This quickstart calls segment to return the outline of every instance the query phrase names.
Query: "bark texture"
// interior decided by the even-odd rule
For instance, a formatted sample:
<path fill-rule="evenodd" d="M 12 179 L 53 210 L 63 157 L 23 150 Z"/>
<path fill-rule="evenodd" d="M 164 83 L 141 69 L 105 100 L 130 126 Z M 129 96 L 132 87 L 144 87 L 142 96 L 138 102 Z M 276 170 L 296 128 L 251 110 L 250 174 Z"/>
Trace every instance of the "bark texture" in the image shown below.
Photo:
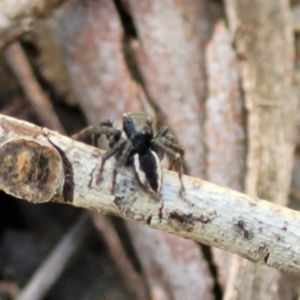
<path fill-rule="evenodd" d="M 206 93 L 205 68 L 205 48 L 210 32 L 210 22 L 208 16 L 208 9 L 206 0 L 171 1 L 149 0 L 144 1 L 130 0 L 130 7 L 141 44 L 137 58 L 138 64 L 148 97 L 153 102 L 160 113 L 161 122 L 170 126 L 186 149 L 186 161 L 190 175 L 203 176 L 205 172 L 204 118 L 204 104 Z"/>
<path fill-rule="evenodd" d="M 167 299 L 186 299 L 193 300 L 205 299 L 210 300 L 215 299 L 212 292 L 213 282 L 209 269 L 199 246 L 195 246 L 195 242 L 190 240 L 145 226 L 141 226 L 132 222 L 128 222 L 128 227 L 133 238 L 133 242 L 142 265 L 148 280 L 148 284 L 151 285 L 152 299 L 162 299 L 160 295 L 164 294 Z M 204 277 L 199 279 L 199 274 Z"/>
<path fill-rule="evenodd" d="M 52 10 L 59 5 L 65 1 L 61 0 L 38 0 L 34 1 L 30 0 L 3 0 L 0 4 L 0 50 L 10 42 L 19 37 L 23 34 L 33 29 L 35 24 L 36 20 L 50 14 Z"/>
<path fill-rule="evenodd" d="M 244 128 L 244 115 L 243 98 L 241 92 L 239 66 L 237 57 L 232 47 L 232 40 L 229 31 L 226 27 L 224 22 L 218 22 L 215 27 L 212 39 L 208 45 L 206 51 L 207 78 L 208 84 L 208 96 L 205 107 L 206 118 L 205 127 L 205 138 L 207 147 L 207 179 L 214 183 L 240 191 L 242 191 L 244 186 L 245 163 L 246 151 L 246 138 Z M 229 253 L 213 247 L 214 260 L 218 268 L 218 281 L 224 289 L 227 281 L 231 258 Z"/>
<path fill-rule="evenodd" d="M 133 111 L 141 111 L 142 107 L 139 99 L 145 97 L 139 86 L 132 78 L 127 66 L 123 50 L 124 31 L 116 8 L 113 1 L 99 0 L 101 1 L 88 1 L 84 3 L 80 0 L 71 0 L 56 12 L 55 16 L 48 22 L 61 53 L 72 82 L 73 87 L 77 94 L 81 105 L 88 119 L 89 123 L 94 124 L 98 124 L 101 120 L 108 119 L 116 121 L 117 125 L 123 112 Z"/>
<path fill-rule="evenodd" d="M 242 82 L 248 115 L 247 125 L 248 139 L 247 171 L 246 182 L 246 192 L 251 195 L 261 197 L 282 205 L 286 205 L 291 176 L 291 172 L 293 152 L 293 136 L 295 123 L 296 103 L 292 88 L 293 60 L 293 50 L 291 26 L 289 20 L 289 6 L 287 0 L 275 1 L 246 1 L 226 0 L 227 15 L 236 50 L 241 62 Z M 234 277 L 229 283 L 235 287 L 227 291 L 224 299 L 277 299 L 277 284 L 280 274 L 276 271 L 259 266 L 255 266 L 248 262 L 243 262 L 239 259 L 239 263 L 234 264 L 237 269 L 232 273 Z"/>

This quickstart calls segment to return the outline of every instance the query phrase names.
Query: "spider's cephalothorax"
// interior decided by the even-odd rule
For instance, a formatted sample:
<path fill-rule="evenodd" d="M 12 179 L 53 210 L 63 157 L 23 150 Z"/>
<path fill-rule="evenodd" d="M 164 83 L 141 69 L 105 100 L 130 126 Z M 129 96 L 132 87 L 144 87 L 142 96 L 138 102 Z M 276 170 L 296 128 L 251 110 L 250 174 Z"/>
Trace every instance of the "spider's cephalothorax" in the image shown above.
<path fill-rule="evenodd" d="M 184 189 L 181 177 L 183 169 L 183 159 L 184 151 L 182 147 L 178 145 L 177 141 L 167 127 L 162 127 L 154 137 L 153 133 L 152 122 L 150 116 L 144 113 L 128 113 L 123 115 L 123 129 L 114 128 L 110 121 L 102 122 L 98 127 L 89 127 L 73 137 L 78 140 L 84 140 L 88 137 L 91 137 L 94 145 L 102 133 L 108 138 L 110 150 L 105 153 L 102 160 L 98 178 L 100 180 L 105 162 L 108 159 L 112 156 L 116 156 L 116 164 L 113 172 L 112 193 L 116 182 L 116 177 L 119 169 L 123 166 L 133 166 L 134 171 L 139 182 L 147 191 L 153 194 L 158 194 L 161 188 L 162 176 L 160 161 L 165 153 L 168 157 L 170 161 L 170 170 L 174 167 L 178 166 L 181 189 Z"/>

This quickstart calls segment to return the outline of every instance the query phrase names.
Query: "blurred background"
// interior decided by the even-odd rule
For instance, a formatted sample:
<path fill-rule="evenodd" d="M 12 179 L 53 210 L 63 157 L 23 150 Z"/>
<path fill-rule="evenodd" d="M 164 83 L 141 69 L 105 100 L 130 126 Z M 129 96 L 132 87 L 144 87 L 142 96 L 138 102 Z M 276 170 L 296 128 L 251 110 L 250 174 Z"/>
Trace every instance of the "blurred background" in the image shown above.
<path fill-rule="evenodd" d="M 162 125 L 169 126 L 185 149 L 185 173 L 295 209 L 300 209 L 300 155 L 299 121 L 300 77 L 299 69 L 300 37 L 300 1 L 194 0 L 181 1 L 173 0 L 1 0 L 0 8 L 0 113 L 37 124 L 70 136 L 87 126 L 109 118 L 118 127 L 124 112 L 145 111 L 152 117 L 156 128 Z M 114 300 L 138 299 L 167 300 L 272 299 L 293 300 L 300 299 L 299 278 L 262 266 L 258 266 L 232 254 L 141 225 L 126 222 L 118 218 L 88 212 L 71 206 L 52 203 L 33 205 L 0 192 L 0 299 L 89 300 L 97 299 Z"/>

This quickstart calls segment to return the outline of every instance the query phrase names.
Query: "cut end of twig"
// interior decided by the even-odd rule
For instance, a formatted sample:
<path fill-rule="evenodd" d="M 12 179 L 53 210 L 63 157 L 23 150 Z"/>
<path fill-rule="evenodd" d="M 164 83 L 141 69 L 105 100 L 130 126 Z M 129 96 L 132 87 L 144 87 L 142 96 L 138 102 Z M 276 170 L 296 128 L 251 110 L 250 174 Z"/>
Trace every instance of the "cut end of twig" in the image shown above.
<path fill-rule="evenodd" d="M 61 180 L 62 164 L 60 156 L 54 148 L 41 145 L 35 141 L 24 139 L 18 139 L 4 144 L 0 147 L 0 189 L 16 197 L 25 199 L 28 201 L 36 203 L 41 203 L 49 201 L 55 194 Z"/>

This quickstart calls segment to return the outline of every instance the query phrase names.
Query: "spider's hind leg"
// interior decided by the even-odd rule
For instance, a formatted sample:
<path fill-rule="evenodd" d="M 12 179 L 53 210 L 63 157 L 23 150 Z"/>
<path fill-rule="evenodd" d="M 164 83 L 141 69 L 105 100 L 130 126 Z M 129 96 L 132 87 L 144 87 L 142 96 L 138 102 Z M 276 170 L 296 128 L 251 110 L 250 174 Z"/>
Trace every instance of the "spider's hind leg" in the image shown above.
<path fill-rule="evenodd" d="M 177 140 L 173 134 L 170 131 L 168 127 L 162 127 L 157 133 L 152 142 L 152 143 L 157 150 L 161 152 L 166 154 L 169 160 L 169 168 L 170 170 L 174 169 L 178 172 L 181 189 L 183 191 L 185 190 L 184 185 L 182 179 L 182 175 L 184 172 L 184 150 L 179 144 Z"/>
<path fill-rule="evenodd" d="M 101 122 L 98 126 L 90 126 L 71 136 L 75 140 L 80 141 L 93 146 L 98 147 L 98 146 L 97 142 L 101 135 L 105 135 L 107 139 L 108 138 L 113 136 L 116 138 L 114 139 L 119 139 L 121 134 L 120 130 L 113 127 L 113 124 L 109 121 L 103 121 L 105 122 Z"/>

